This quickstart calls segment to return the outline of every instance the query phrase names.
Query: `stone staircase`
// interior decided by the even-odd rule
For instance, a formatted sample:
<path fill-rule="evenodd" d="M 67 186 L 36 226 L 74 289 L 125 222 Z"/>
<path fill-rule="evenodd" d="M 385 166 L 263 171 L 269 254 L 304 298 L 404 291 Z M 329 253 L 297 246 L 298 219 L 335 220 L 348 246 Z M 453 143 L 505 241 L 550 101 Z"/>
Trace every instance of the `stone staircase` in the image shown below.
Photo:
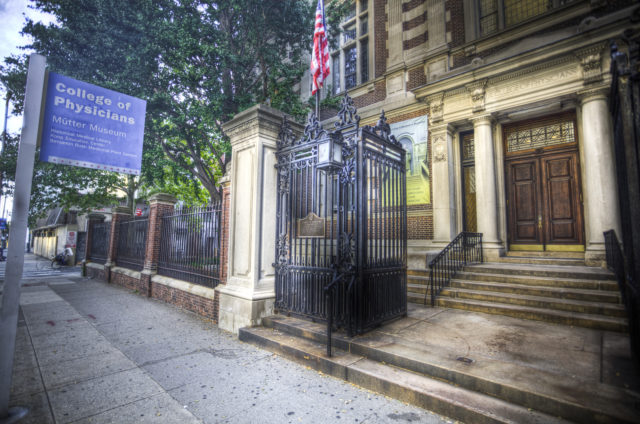
<path fill-rule="evenodd" d="M 253 344 L 328 375 L 466 423 L 520 423 L 543 424 L 576 422 L 585 423 L 640 423 L 640 393 L 600 382 L 602 370 L 585 368 L 585 363 L 575 355 L 573 343 L 584 337 L 596 341 L 582 347 L 594 361 L 588 367 L 600 365 L 604 371 L 613 367 L 602 358 L 612 357 L 601 352 L 599 331 L 566 327 L 556 332 L 540 323 L 522 324 L 522 320 L 483 314 L 464 314 L 454 310 L 410 305 L 408 317 L 395 321 L 364 335 L 350 338 L 340 331 L 333 334 L 333 356 L 326 356 L 326 328 L 325 324 L 279 315 L 263 318 L 261 327 L 241 328 L 239 334 L 240 340 Z M 507 352 L 508 348 L 500 346 L 501 352 L 495 352 L 496 334 L 501 341 L 508 328 L 531 336 L 516 354 Z M 460 356 L 458 343 L 466 344 L 467 339 L 473 339 L 471 350 Z M 559 342 L 547 346 L 539 341 L 550 337 Z M 486 354 L 481 354 L 483 344 L 490 347 Z M 618 346 L 617 341 L 604 346 Z M 619 338 L 624 336 L 613 333 L 607 333 Z"/>
<path fill-rule="evenodd" d="M 488 313 L 602 330 L 628 332 L 628 326 L 618 287 L 613 274 L 607 270 L 585 266 L 584 261 L 577 254 L 572 257 L 551 257 L 516 254 L 500 258 L 499 262 L 474 265 L 465 267 L 454 276 L 449 287 L 444 288 L 436 300 L 436 306 Z M 408 271 L 408 301 L 421 304 L 430 300 L 428 271 Z"/>

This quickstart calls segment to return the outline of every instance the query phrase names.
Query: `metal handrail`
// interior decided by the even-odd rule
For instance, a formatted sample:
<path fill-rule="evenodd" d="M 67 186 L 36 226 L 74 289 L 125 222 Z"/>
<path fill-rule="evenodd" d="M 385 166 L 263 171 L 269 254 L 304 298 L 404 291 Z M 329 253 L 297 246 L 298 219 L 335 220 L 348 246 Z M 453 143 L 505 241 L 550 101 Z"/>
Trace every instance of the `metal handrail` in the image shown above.
<path fill-rule="evenodd" d="M 425 293 L 424 303 L 426 304 L 428 294 L 431 293 L 431 305 L 435 307 L 435 301 L 436 297 L 445 287 L 449 285 L 451 279 L 458 270 L 470 263 L 483 263 L 482 237 L 482 233 L 461 232 L 440 252 L 427 265 L 430 270 L 430 290 Z"/>

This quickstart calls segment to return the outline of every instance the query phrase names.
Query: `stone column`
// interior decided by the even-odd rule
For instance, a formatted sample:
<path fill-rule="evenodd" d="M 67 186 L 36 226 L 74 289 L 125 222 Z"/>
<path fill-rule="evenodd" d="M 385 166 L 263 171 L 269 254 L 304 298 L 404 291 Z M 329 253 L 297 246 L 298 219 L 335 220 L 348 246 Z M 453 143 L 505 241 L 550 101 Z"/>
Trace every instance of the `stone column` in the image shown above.
<path fill-rule="evenodd" d="M 439 247 L 444 247 L 456 236 L 456 216 L 454 182 L 455 173 L 453 155 L 453 130 L 451 126 L 447 124 L 439 124 L 430 128 L 432 144 L 432 173 L 433 209 L 434 243 Z"/>
<path fill-rule="evenodd" d="M 115 262 L 117 257 L 117 252 L 120 224 L 122 221 L 131 217 L 131 209 L 128 207 L 118 206 L 112 209 L 111 231 L 105 266 L 105 278 L 107 282 L 110 282 L 111 272 L 110 273 L 111 268 L 115 266 Z"/>
<path fill-rule="evenodd" d="M 174 196 L 167 194 L 159 193 L 149 197 L 149 212 L 147 236 L 145 251 L 144 265 L 141 274 L 141 292 L 147 296 L 151 296 L 151 278 L 157 271 L 159 256 L 161 233 L 162 216 L 173 211 L 177 200 Z"/>
<path fill-rule="evenodd" d="M 581 99 L 582 117 L 582 146 L 584 162 L 582 165 L 584 178 L 583 187 L 587 242 L 586 245 L 585 260 L 588 265 L 602 265 L 605 260 L 604 231 L 614 229 L 620 238 L 621 231 L 614 147 L 611 120 L 607 103 L 607 97 L 608 89 L 592 90 L 582 93 Z"/>
<path fill-rule="evenodd" d="M 230 140 L 232 148 L 230 207 L 227 284 L 216 287 L 219 294 L 219 327 L 235 333 L 242 327 L 260 325 L 262 317 L 272 314 L 275 295 L 275 271 L 272 265 L 275 260 L 275 235 L 277 183 L 276 162 L 276 143 L 283 116 L 281 112 L 263 105 L 259 105 L 238 114 L 230 121 L 224 124 L 223 128 Z"/>
<path fill-rule="evenodd" d="M 493 124 L 490 113 L 473 118 L 474 130 L 475 166 L 477 217 L 478 232 L 483 233 L 483 248 L 486 258 L 498 257 L 502 254 L 503 246 L 499 238 L 498 227 L 498 209 L 496 183 L 496 175 L 493 132 Z"/>

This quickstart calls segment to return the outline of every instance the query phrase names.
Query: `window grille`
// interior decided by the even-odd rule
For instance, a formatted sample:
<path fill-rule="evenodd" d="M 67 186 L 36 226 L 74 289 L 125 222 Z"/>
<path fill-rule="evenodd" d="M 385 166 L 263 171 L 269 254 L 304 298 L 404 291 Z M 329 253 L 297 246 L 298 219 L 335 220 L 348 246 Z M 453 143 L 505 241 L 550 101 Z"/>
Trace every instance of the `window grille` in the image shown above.
<path fill-rule="evenodd" d="M 498 0 L 482 0 L 479 2 L 480 26 L 480 34 L 483 36 L 495 32 L 498 28 Z"/>
<path fill-rule="evenodd" d="M 360 50 L 361 60 L 361 67 L 360 65 L 361 75 L 360 82 L 363 83 L 367 82 L 369 80 L 368 63 L 369 63 L 368 56 L 368 40 L 366 39 L 361 42 Z"/>
<path fill-rule="evenodd" d="M 505 127 L 505 133 L 508 153 L 547 147 L 556 145 L 572 143 L 576 142 L 575 133 L 574 121 L 566 118 L 564 120 L 553 122 L 548 121 L 532 124 L 516 125 Z"/>
<path fill-rule="evenodd" d="M 474 135 L 472 132 L 463 136 L 462 149 L 463 147 L 463 161 L 473 161 L 475 156 Z"/>
<path fill-rule="evenodd" d="M 356 78 L 357 64 L 357 52 L 355 46 L 345 50 L 345 72 L 344 70 L 345 78 L 345 89 L 349 89 L 355 87 L 357 84 Z"/>
<path fill-rule="evenodd" d="M 504 0 L 504 4 L 505 24 L 507 27 L 524 21 L 528 19 L 544 13 L 551 9 L 553 6 L 551 0 Z"/>

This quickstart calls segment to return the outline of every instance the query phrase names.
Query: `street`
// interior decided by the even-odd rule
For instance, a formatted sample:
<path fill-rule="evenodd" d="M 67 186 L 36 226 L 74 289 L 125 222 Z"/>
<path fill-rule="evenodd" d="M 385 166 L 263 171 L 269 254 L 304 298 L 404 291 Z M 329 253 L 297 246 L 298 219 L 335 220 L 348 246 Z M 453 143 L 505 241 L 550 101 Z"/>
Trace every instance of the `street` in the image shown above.
<path fill-rule="evenodd" d="M 360 423 L 451 422 L 442 417 L 359 388 L 291 362 L 237 340 L 235 336 L 220 330 L 210 321 L 167 304 L 146 298 L 124 289 L 68 273 L 53 271 L 47 275 L 37 272 L 35 257 L 27 253 L 22 293 L 12 392 L 12 405 L 29 406 L 30 412 L 24 423 L 131 423 L 150 422 L 173 423 L 203 422 L 208 423 L 298 423 L 345 422 Z"/>

